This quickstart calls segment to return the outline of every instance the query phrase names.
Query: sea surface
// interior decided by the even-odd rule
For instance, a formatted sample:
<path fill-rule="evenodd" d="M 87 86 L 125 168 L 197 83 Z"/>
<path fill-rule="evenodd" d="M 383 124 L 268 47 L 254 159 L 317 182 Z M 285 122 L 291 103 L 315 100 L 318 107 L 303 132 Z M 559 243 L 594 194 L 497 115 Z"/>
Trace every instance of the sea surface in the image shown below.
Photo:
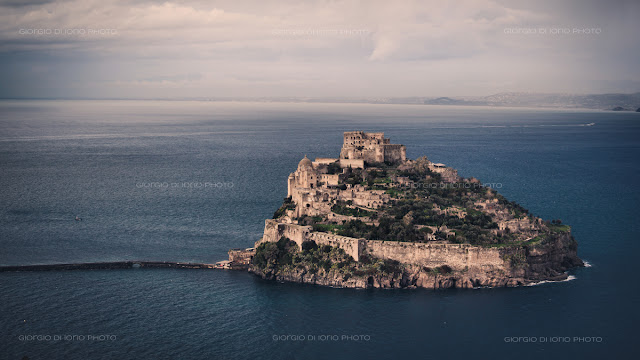
<path fill-rule="evenodd" d="M 458 169 L 461 175 L 476 177 L 545 219 L 560 219 L 571 226 L 579 245 L 579 255 L 591 265 L 571 272 L 571 281 L 508 289 L 438 290 L 354 290 L 268 282 L 246 273 L 217 270 L 144 269 L 0 273 L 0 359 L 192 359 L 557 359 L 630 358 L 637 354 L 640 293 L 638 283 L 640 180 L 640 113 L 564 110 L 364 104 L 314 104 L 160 101 L 7 101 L 0 101 L 0 265 L 16 265 L 128 260 L 213 262 L 225 259 L 229 248 L 249 247 L 260 238 L 266 218 L 270 218 L 286 195 L 286 179 L 302 157 L 338 157 L 344 130 L 383 131 L 395 143 L 405 144 L 409 158 L 422 156 Z"/>

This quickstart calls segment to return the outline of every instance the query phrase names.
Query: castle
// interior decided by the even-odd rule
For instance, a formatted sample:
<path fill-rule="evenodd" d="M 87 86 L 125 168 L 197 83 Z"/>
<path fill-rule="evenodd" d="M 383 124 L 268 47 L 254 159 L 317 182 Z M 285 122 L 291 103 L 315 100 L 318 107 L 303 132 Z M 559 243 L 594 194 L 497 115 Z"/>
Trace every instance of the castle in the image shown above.
<path fill-rule="evenodd" d="M 266 220 L 262 237 L 253 248 L 229 250 L 229 260 L 216 265 L 223 268 L 246 269 L 264 278 L 345 287 L 420 287 L 437 288 L 487 286 L 515 286 L 542 280 L 562 280 L 567 278 L 566 269 L 583 264 L 576 254 L 577 245 L 568 226 L 546 224 L 515 203 L 509 202 L 491 188 L 487 189 L 476 178 L 461 178 L 455 169 L 430 161 L 425 157 L 408 161 L 405 146 L 391 143 L 383 133 L 344 132 L 344 140 L 339 158 L 316 158 L 314 162 L 305 155 L 288 179 L 288 196 L 272 218 Z"/>
<path fill-rule="evenodd" d="M 362 131 L 344 132 L 344 141 L 340 154 L 340 158 L 317 158 L 312 162 L 306 155 L 299 163 L 296 171 L 290 174 L 288 178 L 288 195 L 297 206 L 291 217 L 309 216 L 330 213 L 331 203 L 336 200 L 351 201 L 354 205 L 370 208 L 377 208 L 388 199 L 388 195 L 385 196 L 384 191 L 366 191 L 363 187 L 358 185 L 340 186 L 341 180 L 345 178 L 346 169 L 353 168 L 365 169 L 365 164 L 387 163 L 396 164 L 406 161 L 406 149 L 405 145 L 390 144 L 390 139 L 384 137 L 384 133 L 366 133 Z"/>
<path fill-rule="evenodd" d="M 306 216 L 326 216 L 327 220 L 338 223 L 355 219 L 351 216 L 338 214 L 332 211 L 332 206 L 337 203 L 348 203 L 351 207 L 374 211 L 392 199 L 384 190 L 375 190 L 358 183 L 353 184 L 345 183 L 351 169 L 371 169 L 382 163 L 399 166 L 407 163 L 405 145 L 390 144 L 390 139 L 384 137 L 384 133 L 368 133 L 361 131 L 344 132 L 344 140 L 339 158 L 317 158 L 313 162 L 305 155 L 294 172 L 288 176 L 288 194 L 290 207 L 286 209 L 284 215 L 276 219 L 267 219 L 262 239 L 255 244 L 256 247 L 265 242 L 277 242 L 281 237 L 286 237 L 295 242 L 301 247 L 304 241 L 313 241 L 319 245 L 328 245 L 341 248 L 357 261 L 365 253 L 383 259 L 388 259 L 428 266 L 438 266 L 446 264 L 456 269 L 463 269 L 470 266 L 477 267 L 499 267 L 504 263 L 496 249 L 485 249 L 465 244 L 427 243 L 408 243 L 350 238 L 332 233 L 313 231 L 312 227 L 300 224 L 298 220 Z M 456 171 L 441 164 L 429 163 L 429 169 L 447 176 L 442 177 L 452 182 L 459 179 Z M 395 178 L 399 183 L 407 179 Z"/>

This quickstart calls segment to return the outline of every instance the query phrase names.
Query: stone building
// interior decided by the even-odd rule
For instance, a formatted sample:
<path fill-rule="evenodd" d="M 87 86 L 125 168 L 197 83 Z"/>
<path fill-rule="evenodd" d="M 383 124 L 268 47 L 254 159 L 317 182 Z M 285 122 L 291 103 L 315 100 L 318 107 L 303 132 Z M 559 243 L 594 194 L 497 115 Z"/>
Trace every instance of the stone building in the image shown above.
<path fill-rule="evenodd" d="M 449 183 L 454 183 L 460 180 L 460 177 L 455 169 L 448 167 L 444 164 L 440 163 L 429 163 L 428 167 L 432 171 L 438 173 L 442 176 L 442 181 Z"/>
<path fill-rule="evenodd" d="M 406 161 L 406 147 L 403 145 L 391 144 L 389 139 L 384 137 L 384 133 L 366 133 L 362 131 L 344 132 L 344 137 L 343 146 L 340 155 L 341 164 L 349 164 L 349 160 L 362 160 L 363 162 L 374 163 L 388 162 L 393 163 L 400 163 Z"/>
<path fill-rule="evenodd" d="M 371 163 L 382 162 L 398 163 L 406 161 L 406 149 L 404 145 L 390 144 L 390 140 L 384 137 L 384 133 L 366 133 L 362 131 L 344 132 L 344 142 L 339 158 L 316 158 L 313 162 L 305 155 L 298 165 L 297 170 L 288 176 L 288 195 L 296 206 L 288 215 L 292 218 L 305 215 L 310 216 L 330 213 L 331 206 L 336 200 L 350 201 L 357 206 L 372 208 L 377 208 L 390 199 L 383 191 L 367 190 L 361 186 L 344 185 L 340 188 L 341 180 L 345 175 L 345 168 L 365 168 L 365 162 Z"/>
<path fill-rule="evenodd" d="M 313 167 L 311 160 L 305 155 L 303 159 L 299 163 L 296 171 L 290 174 L 288 178 L 288 196 L 293 196 L 293 189 L 298 188 L 305 188 L 312 189 L 317 188 L 318 182 L 319 173 L 317 169 Z"/>

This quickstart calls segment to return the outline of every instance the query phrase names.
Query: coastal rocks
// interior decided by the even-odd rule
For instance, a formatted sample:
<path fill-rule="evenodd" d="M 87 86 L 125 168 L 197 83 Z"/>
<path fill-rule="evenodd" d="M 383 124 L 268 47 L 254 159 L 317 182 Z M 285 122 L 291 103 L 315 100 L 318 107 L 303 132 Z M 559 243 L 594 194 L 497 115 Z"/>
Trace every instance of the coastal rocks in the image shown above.
<path fill-rule="evenodd" d="M 408 288 L 446 289 L 456 288 L 467 289 L 482 287 L 514 287 L 528 284 L 532 282 L 521 278 L 509 278 L 496 273 L 488 276 L 481 274 L 464 274 L 460 273 L 442 274 L 435 273 L 431 270 L 419 269 L 410 265 L 402 274 L 377 274 L 366 276 L 348 276 L 333 272 L 322 272 L 312 273 L 305 269 L 289 269 L 276 272 L 262 270 L 252 266 L 249 271 L 264 279 L 281 282 L 290 282 L 342 288 L 358 288 L 362 289 L 373 288 L 387 289 Z"/>
<path fill-rule="evenodd" d="M 266 280 L 271 280 L 281 282 L 287 282 L 311 284 L 324 286 L 346 288 L 365 288 L 374 287 L 363 277 L 348 277 L 334 273 L 326 273 L 320 274 L 311 272 L 306 269 L 289 269 L 276 272 L 270 271 L 264 271 L 252 265 L 248 270 Z"/>
<path fill-rule="evenodd" d="M 545 244 L 530 248 L 527 248 L 526 260 L 524 277 L 533 281 L 548 280 L 556 281 L 566 279 L 566 271 L 572 268 L 585 266 L 583 262 L 577 255 L 577 243 L 570 233 L 563 233 L 556 236 Z"/>
<path fill-rule="evenodd" d="M 516 287 L 544 281 L 560 281 L 568 279 L 567 270 L 584 265 L 577 255 L 577 243 L 570 233 L 559 233 L 540 245 L 506 248 L 501 250 L 502 256 L 509 261 L 503 266 L 482 269 L 476 268 L 454 271 L 445 266 L 433 269 L 417 265 L 404 264 L 399 272 L 389 273 L 358 274 L 342 273 L 333 269 L 329 271 L 314 269 L 313 271 L 306 267 L 291 267 L 262 269 L 253 265 L 248 270 L 266 280 L 301 283 L 343 288 L 378 288 L 385 289 L 408 288 L 447 289 L 455 288 L 466 289 L 485 287 Z"/>

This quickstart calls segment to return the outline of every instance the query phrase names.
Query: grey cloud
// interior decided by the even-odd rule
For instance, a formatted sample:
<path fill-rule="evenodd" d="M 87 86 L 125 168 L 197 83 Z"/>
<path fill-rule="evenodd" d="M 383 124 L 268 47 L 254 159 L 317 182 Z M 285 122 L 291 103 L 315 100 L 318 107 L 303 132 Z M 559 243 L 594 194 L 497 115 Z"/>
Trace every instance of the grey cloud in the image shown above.
<path fill-rule="evenodd" d="M 18 8 L 38 5 L 42 5 L 48 3 L 54 2 L 56 0 L 0 0 L 0 7 L 18 7 Z"/>
<path fill-rule="evenodd" d="M 0 96 L 26 95 L 51 91 L 63 94 L 125 94 L 132 97 L 171 96 L 188 93 L 194 96 L 219 96 L 234 93 L 255 96 L 395 96 L 484 95 L 496 91 L 593 92 L 629 89 L 640 81 L 640 75 L 636 69 L 640 46 L 635 37 L 640 31 L 635 15 L 640 10 L 637 2 L 619 1 L 606 4 L 596 1 L 451 1 L 353 2 L 349 1 L 281 3 L 258 1 L 137 1 L 62 0 L 49 2 L 31 1 L 20 7 L 17 1 L 3 1 L 0 22 L 0 78 L 20 82 L 19 86 L 5 85 L 0 89 Z M 538 28 L 569 27 L 598 27 L 602 32 L 597 35 L 505 34 L 505 28 Z M 31 73 L 33 69 L 47 69 L 53 73 L 65 73 L 65 77 L 52 76 L 38 83 Z M 72 30 L 69 34 L 46 34 L 20 33 L 24 29 Z M 106 33 L 80 34 L 76 31 L 105 30 L 111 31 Z"/>

